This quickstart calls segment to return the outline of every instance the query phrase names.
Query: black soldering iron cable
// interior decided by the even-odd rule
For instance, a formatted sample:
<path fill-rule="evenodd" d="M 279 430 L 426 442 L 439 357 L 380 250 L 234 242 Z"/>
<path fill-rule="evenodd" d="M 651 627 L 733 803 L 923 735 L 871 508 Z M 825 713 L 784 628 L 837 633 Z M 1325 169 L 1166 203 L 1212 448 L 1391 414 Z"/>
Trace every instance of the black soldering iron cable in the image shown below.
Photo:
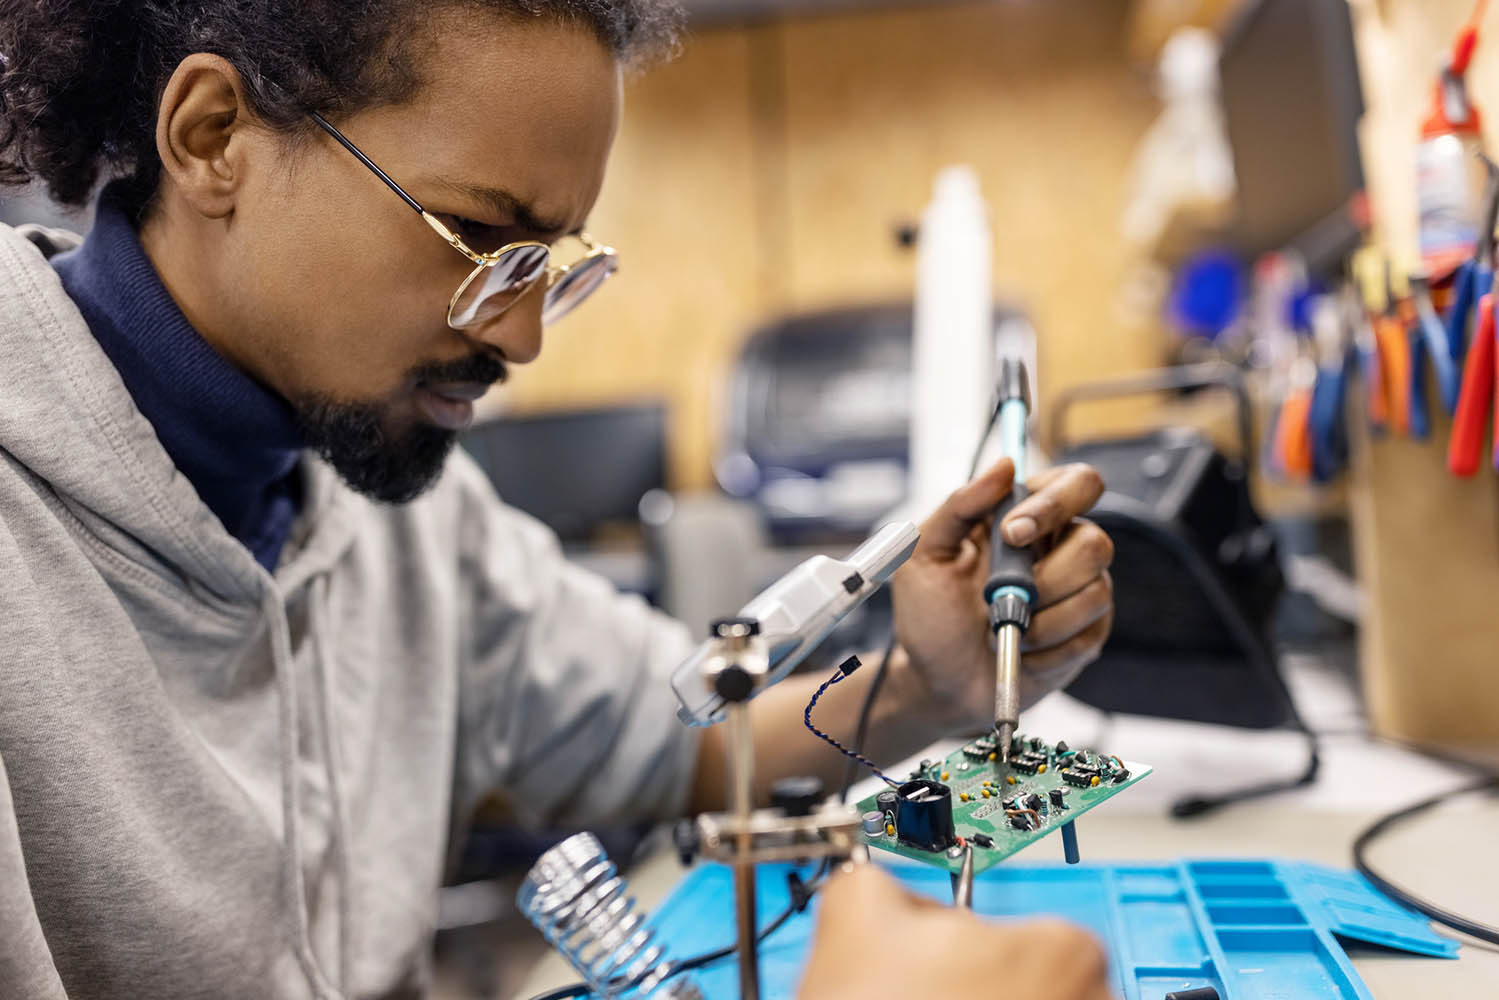
<path fill-rule="evenodd" d="M 1362 832 L 1355 840 L 1352 850 L 1354 866 L 1360 874 L 1385 895 L 1445 926 L 1486 942 L 1499 944 L 1499 927 L 1486 925 L 1447 910 L 1394 884 L 1374 870 L 1368 863 L 1366 855 L 1369 846 L 1390 828 L 1409 818 L 1458 796 L 1483 791 L 1499 791 L 1499 775 L 1490 774 L 1469 783 L 1433 796 L 1385 815 Z"/>

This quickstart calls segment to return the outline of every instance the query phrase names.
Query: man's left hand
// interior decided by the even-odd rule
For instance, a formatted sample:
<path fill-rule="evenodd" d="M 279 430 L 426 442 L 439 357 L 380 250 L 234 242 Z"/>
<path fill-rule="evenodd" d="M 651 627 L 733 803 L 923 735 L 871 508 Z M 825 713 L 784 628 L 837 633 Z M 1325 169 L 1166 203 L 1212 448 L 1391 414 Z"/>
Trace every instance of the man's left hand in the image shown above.
<path fill-rule="evenodd" d="M 991 726 L 995 678 L 994 653 L 982 591 L 988 577 L 990 541 L 995 507 L 1013 487 L 1013 465 L 1006 458 L 954 493 L 922 525 L 920 543 L 906 565 L 891 579 L 896 635 L 928 704 L 922 707 L 960 729 Z M 1046 693 L 1064 686 L 1099 655 L 1113 622 L 1112 584 L 1108 571 L 1113 555 L 1113 543 L 1099 527 L 1081 518 L 1104 492 L 1101 477 L 1090 466 L 1075 464 L 1054 468 L 1033 476 L 1027 483 L 1031 495 L 1008 514 L 1001 528 L 1012 545 L 1033 545 L 1037 552 L 1034 573 L 1039 596 L 1022 649 L 1022 706 L 1029 706 Z"/>

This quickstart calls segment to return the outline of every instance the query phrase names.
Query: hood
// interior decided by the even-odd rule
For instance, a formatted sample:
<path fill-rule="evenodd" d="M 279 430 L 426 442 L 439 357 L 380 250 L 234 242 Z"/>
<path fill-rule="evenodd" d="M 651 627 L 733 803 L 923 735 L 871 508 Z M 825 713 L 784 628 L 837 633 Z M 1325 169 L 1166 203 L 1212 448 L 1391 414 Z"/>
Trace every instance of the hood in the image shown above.
<path fill-rule="evenodd" d="M 58 496 L 74 515 L 112 547 L 222 601 L 238 604 L 262 601 L 266 575 L 249 551 L 226 530 L 169 457 L 43 254 L 66 246 L 70 234 L 0 226 L 0 356 L 6 359 L 4 400 L 0 407 L 0 448 Z M 303 519 L 321 528 L 286 569 L 302 582 L 323 566 L 350 540 L 349 535 L 322 526 L 347 520 L 321 517 L 330 505 L 352 500 L 327 467 L 309 456 L 303 463 L 307 478 Z M 283 591 L 294 585 L 291 579 L 281 579 Z"/>

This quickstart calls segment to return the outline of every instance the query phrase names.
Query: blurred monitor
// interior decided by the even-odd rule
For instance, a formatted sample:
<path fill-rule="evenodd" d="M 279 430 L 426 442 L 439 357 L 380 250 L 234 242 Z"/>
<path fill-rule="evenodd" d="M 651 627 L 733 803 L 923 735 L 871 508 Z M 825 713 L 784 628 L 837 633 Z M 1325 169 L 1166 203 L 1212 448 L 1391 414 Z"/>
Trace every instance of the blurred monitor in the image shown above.
<path fill-rule="evenodd" d="M 1336 268 L 1360 242 L 1359 208 L 1364 182 L 1357 132 L 1364 108 L 1348 0 L 1250 0 L 1225 32 L 1220 60 L 1222 102 L 1237 178 L 1239 209 L 1236 242 L 1246 258 L 1285 248 L 1299 249 L 1316 275 Z"/>
<path fill-rule="evenodd" d="M 646 492 L 667 486 L 666 410 L 662 403 L 648 403 L 536 415 L 510 416 L 478 424 L 463 436 L 462 443 L 489 476 L 503 500 L 548 524 L 566 544 L 594 540 L 600 528 L 617 524 L 638 525 L 638 503 Z"/>

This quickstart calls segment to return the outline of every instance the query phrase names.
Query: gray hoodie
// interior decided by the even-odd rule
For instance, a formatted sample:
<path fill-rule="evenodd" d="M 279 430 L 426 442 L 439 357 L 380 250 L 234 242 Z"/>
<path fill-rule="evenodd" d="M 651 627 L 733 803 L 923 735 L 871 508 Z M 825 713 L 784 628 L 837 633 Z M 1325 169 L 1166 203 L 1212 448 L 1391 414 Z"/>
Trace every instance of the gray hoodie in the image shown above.
<path fill-rule="evenodd" d="M 281 998 L 413 995 L 423 990 L 439 883 L 453 835 L 480 798 L 499 793 L 520 821 L 583 824 L 670 815 L 683 805 L 697 745 L 676 719 L 666 675 L 691 647 L 684 629 L 566 562 L 546 529 L 500 503 L 475 465 L 455 453 L 435 489 L 404 507 L 375 504 L 351 492 L 314 456 L 304 460 L 305 509 L 274 577 L 223 527 L 172 463 L 36 245 L 0 225 L 0 994 L 0 998 Z"/>

